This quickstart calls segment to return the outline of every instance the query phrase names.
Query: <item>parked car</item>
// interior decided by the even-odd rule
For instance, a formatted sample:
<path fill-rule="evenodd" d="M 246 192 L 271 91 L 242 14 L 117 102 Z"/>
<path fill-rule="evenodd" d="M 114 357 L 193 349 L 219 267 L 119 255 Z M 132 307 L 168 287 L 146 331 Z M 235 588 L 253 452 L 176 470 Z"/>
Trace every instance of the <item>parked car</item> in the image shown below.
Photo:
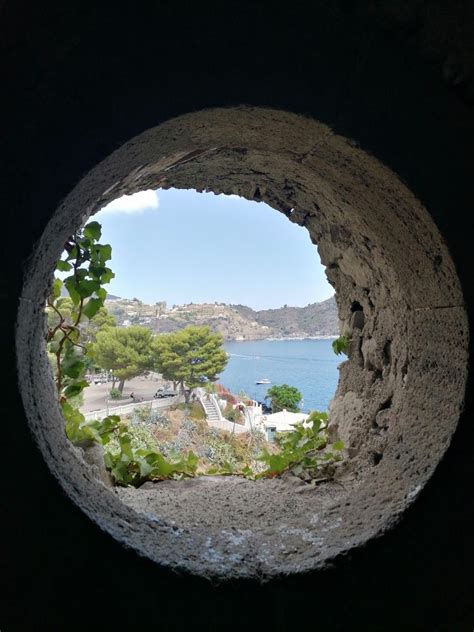
<path fill-rule="evenodd" d="M 90 375 L 87 375 L 86 378 L 89 383 L 97 385 L 100 384 L 105 384 L 109 381 L 109 376 L 106 374 L 94 374 Z"/>
<path fill-rule="evenodd" d="M 179 394 L 175 391 L 167 389 L 158 389 L 154 396 L 152 396 L 156 399 L 174 397 L 178 395 Z"/>

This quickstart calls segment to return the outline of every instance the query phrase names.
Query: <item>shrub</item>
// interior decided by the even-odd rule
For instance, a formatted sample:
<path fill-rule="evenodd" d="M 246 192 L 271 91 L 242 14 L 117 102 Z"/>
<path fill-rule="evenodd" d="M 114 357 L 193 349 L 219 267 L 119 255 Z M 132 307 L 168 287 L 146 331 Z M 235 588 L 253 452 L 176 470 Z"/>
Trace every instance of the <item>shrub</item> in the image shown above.
<path fill-rule="evenodd" d="M 235 422 L 240 423 L 242 420 L 242 416 L 239 410 L 234 408 L 231 404 L 228 403 L 225 408 L 223 412 L 223 416 L 228 420 L 232 422 Z"/>
<path fill-rule="evenodd" d="M 213 465 L 222 466 L 229 464 L 233 467 L 235 465 L 237 460 L 235 451 L 232 445 L 221 438 L 211 438 L 208 443 L 208 446 L 205 452 L 206 457 Z"/>
<path fill-rule="evenodd" d="M 147 405 L 139 407 L 134 409 L 131 419 L 132 423 L 136 423 L 145 422 L 149 417 L 152 410 L 151 405 Z"/>
<path fill-rule="evenodd" d="M 152 409 L 147 417 L 145 418 L 144 423 L 149 426 L 157 426 L 161 428 L 167 428 L 170 424 L 168 417 L 161 412 Z"/>
<path fill-rule="evenodd" d="M 122 393 L 118 390 L 119 389 L 113 388 L 109 391 L 109 395 L 110 399 L 114 400 L 121 399 L 122 397 Z"/>
<path fill-rule="evenodd" d="M 203 408 L 199 401 L 195 401 L 190 404 L 188 409 L 191 417 L 192 418 L 196 420 L 205 420 L 206 416 Z"/>
<path fill-rule="evenodd" d="M 148 428 L 143 424 L 126 424 L 126 429 L 130 439 L 130 443 L 133 450 L 145 449 L 150 450 L 157 449 L 158 447 L 156 440 Z M 116 456 L 120 453 L 120 443 L 118 434 L 113 434 L 109 442 L 104 447 L 104 452 Z"/>

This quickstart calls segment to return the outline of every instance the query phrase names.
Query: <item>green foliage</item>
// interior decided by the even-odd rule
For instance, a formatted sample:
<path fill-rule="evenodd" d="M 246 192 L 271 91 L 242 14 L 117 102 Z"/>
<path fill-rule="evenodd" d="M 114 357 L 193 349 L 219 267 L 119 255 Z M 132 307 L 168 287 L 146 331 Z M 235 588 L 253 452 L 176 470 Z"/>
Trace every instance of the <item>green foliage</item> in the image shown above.
<path fill-rule="evenodd" d="M 105 445 L 109 442 L 112 433 L 118 426 L 120 422 L 120 417 L 112 415 L 100 420 L 94 420 L 86 421 L 84 417 L 80 411 L 72 407 L 68 400 L 62 400 L 61 405 L 62 411 L 66 421 L 66 427 L 65 425 L 66 434 L 70 441 L 74 443 L 91 442 L 99 443 Z"/>
<path fill-rule="evenodd" d="M 345 335 L 341 335 L 336 339 L 332 342 L 332 346 L 333 350 L 336 355 L 340 355 L 341 353 L 348 354 L 349 345 L 351 340 Z"/>
<path fill-rule="evenodd" d="M 203 384 L 203 388 L 207 394 L 215 394 L 216 392 L 216 387 L 215 383 L 208 381 Z"/>
<path fill-rule="evenodd" d="M 191 451 L 174 461 L 165 459 L 163 455 L 153 447 L 138 447 L 136 445 L 144 442 L 143 428 L 137 430 L 136 426 L 130 426 L 123 421 L 116 430 L 112 449 L 105 449 L 104 460 L 106 465 L 116 482 L 122 485 L 132 485 L 137 486 L 148 480 L 180 479 L 195 476 L 197 467 L 198 457 Z M 150 438 L 144 440 L 157 445 Z"/>
<path fill-rule="evenodd" d="M 72 272 L 63 281 L 55 277 L 47 303 L 46 312 L 48 321 L 47 348 L 50 361 L 53 360 L 56 386 L 60 402 L 76 398 L 88 384 L 85 378 L 87 349 L 80 341 L 80 323 L 83 318 L 93 319 L 103 305 L 107 293 L 102 286 L 113 277 L 113 273 L 105 264 L 111 257 L 111 246 L 97 243 L 101 235 L 100 223 L 92 221 L 73 235 L 65 245 L 66 259 L 57 262 L 56 269 L 61 272 Z M 63 286 L 70 296 L 65 297 L 61 296 Z"/>
<path fill-rule="evenodd" d="M 276 437 L 281 451 L 277 453 L 271 453 L 264 449 L 258 459 L 266 465 L 266 469 L 257 475 L 257 478 L 277 476 L 288 470 L 299 477 L 309 470 L 313 479 L 326 467 L 341 458 L 338 453 L 345 447 L 340 440 L 331 445 L 331 449 L 326 449 L 328 441 L 327 432 L 327 413 L 313 411 L 309 417 L 306 423 L 295 424 L 293 431 L 281 433 Z"/>
<path fill-rule="evenodd" d="M 114 316 L 110 314 L 105 306 L 99 306 L 92 318 L 80 324 L 81 339 L 85 345 L 95 342 L 98 333 L 108 327 L 116 327 L 116 320 Z"/>
<path fill-rule="evenodd" d="M 209 381 L 214 382 L 217 378 L 219 373 L 223 371 L 228 361 L 227 355 L 223 348 L 223 339 L 221 335 L 213 332 L 207 327 L 188 326 L 182 330 L 157 336 L 154 341 L 153 346 L 155 366 L 155 370 L 162 374 L 164 378 L 180 384 L 188 403 L 192 389 L 203 385 Z"/>
<path fill-rule="evenodd" d="M 122 396 L 121 392 L 117 389 L 116 388 L 112 388 L 109 392 L 109 395 L 110 399 L 115 400 L 120 399 Z"/>
<path fill-rule="evenodd" d="M 208 444 L 207 457 L 209 461 L 220 468 L 223 467 L 228 470 L 234 467 L 236 462 L 236 456 L 234 448 L 231 444 L 220 437 L 210 437 L 208 440 Z"/>
<path fill-rule="evenodd" d="M 152 367 L 152 356 L 150 351 L 153 337 L 151 331 L 144 327 L 135 326 L 126 328 L 107 327 L 97 333 L 96 341 L 92 348 L 96 364 L 106 370 L 112 370 L 121 381 L 119 389 L 122 393 L 124 381 L 140 375 Z"/>
<path fill-rule="evenodd" d="M 228 403 L 225 408 L 223 412 L 223 415 L 226 420 L 233 422 L 240 422 L 242 418 L 242 416 L 239 410 L 234 408 L 232 404 Z"/>
<path fill-rule="evenodd" d="M 296 412 L 299 410 L 298 406 L 302 398 L 302 395 L 299 390 L 295 387 L 285 384 L 281 385 L 276 385 L 271 387 L 267 392 L 265 399 L 271 399 L 272 413 L 278 412 L 284 409 L 292 412 Z"/>
<path fill-rule="evenodd" d="M 189 405 L 189 412 L 191 419 L 200 421 L 204 421 L 206 419 L 206 415 L 204 411 L 202 406 L 199 401 L 194 401 L 196 402 L 191 402 Z"/>
<path fill-rule="evenodd" d="M 122 421 L 120 428 L 117 425 L 117 432 L 114 432 L 109 441 L 104 448 L 104 453 L 109 453 L 114 457 L 118 457 L 121 451 L 119 437 L 120 434 L 125 432 L 129 435 L 131 447 L 133 451 L 140 450 L 158 450 L 158 446 L 155 438 L 148 427 L 143 423 L 133 423 Z"/>
<path fill-rule="evenodd" d="M 149 418 L 152 409 L 150 404 L 146 405 L 135 408 L 133 412 L 134 416 L 142 422 Z"/>
<path fill-rule="evenodd" d="M 146 425 L 152 412 L 148 409 L 136 410 L 134 417 L 142 421 L 131 424 L 114 415 L 98 420 L 87 421 L 78 409 L 84 389 L 88 384 L 85 378 L 86 368 L 91 362 L 113 371 L 121 381 L 138 375 L 151 368 L 156 368 L 165 378 L 180 383 L 188 401 L 192 389 L 201 385 L 211 385 L 228 363 L 221 335 L 212 333 L 208 327 L 188 327 L 181 331 L 154 338 L 149 330 L 143 327 L 115 328 L 115 320 L 104 307 L 106 292 L 103 286 L 115 276 L 107 265 L 112 253 L 110 245 L 100 244 L 101 228 L 99 222 L 91 222 L 69 239 L 65 247 L 67 257 L 57 263 L 57 271 L 71 274 L 62 281 L 58 278 L 54 280 L 46 308 L 48 323 L 47 346 L 49 360 L 54 368 L 58 397 L 65 420 L 65 433 L 76 444 L 100 443 L 104 448 L 104 460 L 115 481 L 122 485 L 140 485 L 146 480 L 179 479 L 196 475 L 199 458 L 191 451 L 168 460 L 159 450 L 155 439 Z M 294 431 L 278 436 L 280 452 L 272 453 L 264 449 L 260 453 L 256 443 L 252 448 L 252 439 L 244 449 L 234 438 L 210 437 L 208 458 L 214 465 L 207 473 L 234 474 L 253 479 L 277 475 L 289 470 L 298 476 L 308 472 L 313 476 L 319 475 L 323 468 L 341 458 L 337 453 L 345 447 L 339 440 L 329 450 L 327 446 L 327 415 L 315 412 L 310 417 L 310 426 L 298 424 Z M 273 386 L 266 395 L 272 398 L 272 410 L 295 410 L 302 396 L 294 386 Z M 202 418 L 204 414 L 200 406 L 194 402 L 193 416 Z M 239 414 L 228 405 L 227 417 L 233 419 Z M 242 467 L 236 468 L 243 455 L 250 460 Z M 114 398 L 121 394 L 121 390 L 111 389 L 110 396 Z M 256 467 L 255 457 L 264 469 Z M 69 296 L 61 296 L 64 287 Z"/>

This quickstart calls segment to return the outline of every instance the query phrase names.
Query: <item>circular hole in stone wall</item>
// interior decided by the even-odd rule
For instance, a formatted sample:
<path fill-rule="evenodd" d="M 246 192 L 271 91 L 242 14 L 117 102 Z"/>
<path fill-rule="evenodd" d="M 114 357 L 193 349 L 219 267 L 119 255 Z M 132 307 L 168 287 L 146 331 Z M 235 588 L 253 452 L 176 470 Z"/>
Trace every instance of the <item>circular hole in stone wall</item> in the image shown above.
<path fill-rule="evenodd" d="M 18 315 L 17 340 L 19 382 L 29 423 L 48 465 L 72 500 L 94 521 L 120 541 L 162 565 L 212 578 L 256 577 L 265 578 L 323 567 L 328 560 L 387 530 L 421 491 L 449 444 L 462 407 L 467 371 L 468 328 L 459 281 L 447 248 L 427 211 L 399 179 L 378 161 L 316 121 L 283 112 L 245 107 L 204 111 L 176 118 L 131 140 L 90 172 L 75 188 L 52 217 L 30 261 Z M 203 478 L 159 483 L 160 511 L 156 511 L 156 491 L 143 487 L 133 492 L 109 488 L 96 477 L 94 467 L 84 463 L 83 452 L 67 440 L 59 407 L 51 404 L 55 397 L 44 344 L 44 306 L 55 264 L 68 237 L 94 213 L 121 195 L 157 188 L 190 188 L 262 200 L 308 230 L 334 287 L 342 329 L 351 333 L 349 359 L 341 365 L 338 389 L 330 407 L 330 432 L 344 441 L 348 453 L 331 485 L 315 487 L 287 479 L 249 481 L 238 477 Z"/>

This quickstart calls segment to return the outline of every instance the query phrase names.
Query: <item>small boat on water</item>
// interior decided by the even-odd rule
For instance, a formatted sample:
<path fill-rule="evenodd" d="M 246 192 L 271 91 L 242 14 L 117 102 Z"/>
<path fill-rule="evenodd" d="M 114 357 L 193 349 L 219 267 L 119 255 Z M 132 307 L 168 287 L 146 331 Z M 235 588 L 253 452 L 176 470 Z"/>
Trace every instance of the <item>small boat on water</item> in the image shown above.
<path fill-rule="evenodd" d="M 265 378 L 262 378 L 264 379 L 257 380 L 256 382 L 257 386 L 259 384 L 271 384 L 271 382 L 269 379 Z"/>

